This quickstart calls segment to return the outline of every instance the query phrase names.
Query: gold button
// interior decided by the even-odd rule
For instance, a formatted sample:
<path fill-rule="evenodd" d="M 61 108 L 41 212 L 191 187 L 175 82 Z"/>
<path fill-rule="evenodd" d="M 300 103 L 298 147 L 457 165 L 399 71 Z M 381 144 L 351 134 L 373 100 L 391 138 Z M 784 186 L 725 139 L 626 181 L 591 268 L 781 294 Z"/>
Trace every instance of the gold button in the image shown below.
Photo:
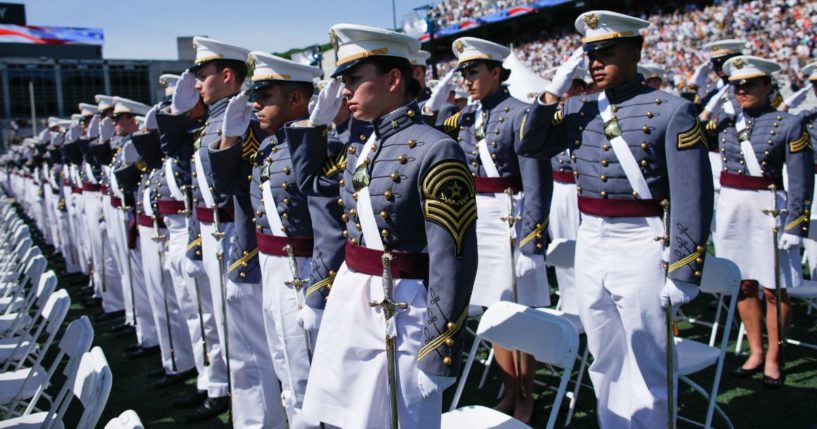
<path fill-rule="evenodd" d="M 409 118 L 413 118 L 415 116 L 415 112 L 413 110 L 409 109 L 406 113 L 406 114 Z"/>
<path fill-rule="evenodd" d="M 456 328 L 456 324 L 453 322 L 448 322 L 447 325 L 447 329 L 450 331 L 455 329 Z"/>
<path fill-rule="evenodd" d="M 359 231 L 363 230 L 362 229 L 362 225 L 359 223 L 355 223 L 355 228 Z"/>
<path fill-rule="evenodd" d="M 343 229 L 342 234 L 344 238 L 348 238 L 348 231 Z"/>
<path fill-rule="evenodd" d="M 696 278 L 700 278 L 702 274 L 701 275 L 701 271 L 696 271 L 695 270 L 694 275 Z"/>
<path fill-rule="evenodd" d="M 703 264 L 703 259 L 699 257 L 700 258 L 696 258 L 695 261 L 698 264 Z"/>
<path fill-rule="evenodd" d="M 604 144 L 602 147 L 603 151 L 608 151 L 610 149 L 610 145 L 608 144 Z"/>
<path fill-rule="evenodd" d="M 443 358 L 442 363 L 447 366 L 448 366 L 452 365 L 453 361 L 451 357 L 447 356 Z"/>
<path fill-rule="evenodd" d="M 352 196 L 353 200 L 357 201 L 358 199 L 358 194 L 359 193 L 356 192 L 352 193 Z"/>
<path fill-rule="evenodd" d="M 651 118 L 655 115 L 651 112 L 647 112 L 646 115 L 649 118 Z"/>
<path fill-rule="evenodd" d="M 384 239 L 385 238 L 389 236 L 389 231 L 387 229 L 383 229 L 382 231 L 381 229 L 381 235 Z"/>
<path fill-rule="evenodd" d="M 605 167 L 608 166 L 609 162 L 609 161 L 605 159 L 606 160 L 601 160 L 601 165 Z"/>
<path fill-rule="evenodd" d="M 600 194 L 602 198 L 606 198 L 607 197 L 607 193 L 606 191 L 602 191 Z"/>
<path fill-rule="evenodd" d="M 355 208 L 351 208 L 349 211 L 349 215 L 354 216 L 358 215 L 357 214 L 357 213 Z"/>
<path fill-rule="evenodd" d="M 347 220 L 348 222 L 349 216 L 345 213 L 344 213 L 341 215 L 342 221 L 346 222 Z"/>
<path fill-rule="evenodd" d="M 498 146 L 496 141 L 495 141 L 491 143 L 491 146 L 495 148 Z"/>
<path fill-rule="evenodd" d="M 638 197 L 638 192 L 634 191 L 632 193 L 632 197 L 635 199 L 639 198 Z"/>
<path fill-rule="evenodd" d="M 580 111 L 579 114 L 580 117 L 584 117 L 585 115 L 586 114 L 582 111 Z"/>
<path fill-rule="evenodd" d="M 497 157 L 496 153 L 492 153 L 491 155 L 491 159 L 494 160 L 498 159 L 497 158 Z"/>
<path fill-rule="evenodd" d="M 583 129 L 583 126 L 579 126 L 577 127 L 578 131 L 583 131 L 584 127 Z"/>
<path fill-rule="evenodd" d="M 390 179 L 394 182 L 395 182 L 399 181 L 400 177 L 400 176 L 397 171 L 390 173 Z"/>
<path fill-rule="evenodd" d="M 646 142 L 642 142 L 641 146 L 640 144 L 641 149 L 646 151 L 648 148 L 648 144 Z"/>
<path fill-rule="evenodd" d="M 642 125 L 642 131 L 647 134 L 649 134 L 650 130 L 648 126 L 644 125 L 643 127 Z"/>
<path fill-rule="evenodd" d="M 388 219 L 389 217 L 389 215 L 387 211 L 383 210 L 380 211 L 379 216 L 383 219 Z"/>
<path fill-rule="evenodd" d="M 347 150 L 348 153 L 351 154 L 355 154 L 356 152 L 356 148 L 350 146 Z"/>
<path fill-rule="evenodd" d="M 261 217 L 263 213 L 259 210 L 258 209 L 255 213 L 255 214 L 257 217 Z"/>
<path fill-rule="evenodd" d="M 240 278 L 244 279 L 246 276 L 247 275 L 243 272 L 240 272 L 239 274 Z"/>
<path fill-rule="evenodd" d="M 575 155 L 571 155 L 571 157 L 570 157 L 572 161 L 576 161 L 576 159 L 577 159 Z"/>
<path fill-rule="evenodd" d="M 393 197 L 393 193 L 391 189 L 384 191 L 384 196 L 385 198 L 390 200 Z"/>
<path fill-rule="evenodd" d="M 340 206 L 343 206 L 344 204 L 342 198 L 338 198 L 337 200 L 337 204 Z"/>
<path fill-rule="evenodd" d="M 287 182 L 283 182 L 281 186 L 284 189 L 288 189 L 289 186 Z"/>
<path fill-rule="evenodd" d="M 656 99 L 655 101 L 656 105 L 660 105 L 662 102 L 662 100 L 660 99 Z"/>
<path fill-rule="evenodd" d="M 641 160 L 640 165 L 643 167 L 647 167 L 648 165 L 648 164 L 647 160 Z"/>
<path fill-rule="evenodd" d="M 363 134 L 362 133 L 359 137 L 359 139 L 361 142 L 365 142 L 367 140 L 367 136 Z M 355 152 L 350 152 L 353 153 Z"/>
<path fill-rule="evenodd" d="M 291 168 L 289 166 L 285 166 L 283 170 L 286 175 L 289 175 L 291 171 Z"/>
<path fill-rule="evenodd" d="M 448 347 L 452 347 L 454 344 L 455 343 L 453 339 L 451 338 L 447 338 L 445 341 L 445 345 Z"/>
<path fill-rule="evenodd" d="M 407 161 L 407 156 L 405 154 L 401 154 L 398 158 L 398 160 L 401 164 L 405 164 Z"/>
<path fill-rule="evenodd" d="M 611 106 L 611 109 L 613 113 L 617 112 L 618 111 L 618 107 L 616 106 Z"/>
<path fill-rule="evenodd" d="M 602 182 L 606 182 L 608 178 L 606 177 L 608 176 L 603 175 L 601 176 L 600 177 L 600 178 Z"/>
<path fill-rule="evenodd" d="M 581 142 L 579 142 L 581 141 L 577 139 L 575 140 L 574 141 L 574 145 L 579 146 Z"/>
<path fill-rule="evenodd" d="M 416 140 L 408 140 L 407 145 L 408 143 L 409 148 L 414 148 L 417 144 Z"/>

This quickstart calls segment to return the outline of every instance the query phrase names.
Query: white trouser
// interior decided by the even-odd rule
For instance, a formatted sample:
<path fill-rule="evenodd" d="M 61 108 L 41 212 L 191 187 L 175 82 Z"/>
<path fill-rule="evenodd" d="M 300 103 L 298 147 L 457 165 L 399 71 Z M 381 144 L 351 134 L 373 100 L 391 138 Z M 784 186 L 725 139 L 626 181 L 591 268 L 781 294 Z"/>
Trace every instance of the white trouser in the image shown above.
<path fill-rule="evenodd" d="M 106 312 L 113 311 L 120 311 L 125 308 L 124 297 L 124 285 L 126 273 L 122 266 L 123 261 L 119 261 L 119 250 L 117 246 L 117 232 L 119 229 L 119 219 L 110 204 L 110 196 L 103 194 L 101 205 L 101 212 L 105 220 L 105 228 L 102 232 L 102 246 L 104 246 L 104 262 L 103 267 L 105 270 L 106 290 L 103 294 L 103 306 Z"/>
<path fill-rule="evenodd" d="M 223 265 L 225 292 L 221 290 L 219 262 L 216 256 L 219 244 L 213 236 L 215 225 L 202 222 L 200 228 L 202 239 L 202 262 L 210 282 L 215 317 L 219 333 L 220 343 L 224 344 L 224 323 L 220 308 L 222 304 L 222 293 L 226 294 L 226 310 L 229 328 L 229 340 L 227 344 L 229 355 L 232 386 L 232 405 L 234 428 L 285 428 L 285 417 L 280 398 L 281 394 L 270 353 L 266 341 L 263 318 L 263 305 L 260 288 L 260 284 L 244 284 L 238 285 L 226 279 L 230 246 L 234 236 L 234 223 L 220 223 L 220 230 L 224 235 L 220 245 L 224 256 Z"/>
<path fill-rule="evenodd" d="M 135 304 L 131 311 L 135 310 L 135 326 L 138 344 L 143 347 L 153 347 L 159 345 L 159 340 L 153 316 L 153 312 L 147 290 L 144 273 L 142 269 L 141 246 L 140 239 L 136 239 L 136 249 L 129 249 L 128 256 L 131 262 L 133 293 Z"/>
<path fill-rule="evenodd" d="M 134 292 L 132 288 L 134 280 L 133 265 L 129 263 L 129 258 L 127 246 L 127 228 L 123 211 L 119 208 L 114 207 L 109 204 L 111 198 L 105 198 L 108 205 L 106 215 L 106 222 L 108 238 L 110 242 L 112 253 L 116 261 L 120 273 L 122 292 L 122 296 L 125 313 L 125 323 L 130 325 L 134 324 L 133 299 Z"/>
<path fill-rule="evenodd" d="M 144 271 L 146 288 L 160 345 L 163 366 L 167 374 L 173 374 L 187 371 L 195 366 L 189 333 L 175 293 L 175 288 L 165 266 L 168 256 L 166 244 L 160 262 L 158 250 L 158 244 L 153 240 L 154 234 L 153 228 L 139 225 L 139 233 L 142 250 L 142 266 Z M 159 234 L 166 236 L 168 232 L 164 229 L 160 229 Z"/>
<path fill-rule="evenodd" d="M 664 282 L 662 264 L 662 245 L 644 218 L 607 218 L 583 214 L 577 238 L 575 269 L 579 313 L 587 335 L 589 348 L 595 360 L 588 370 L 597 396 L 599 425 L 603 428 L 641 428 L 650 429 L 667 427 L 666 336 L 664 312 L 660 304 L 659 294 Z"/>
<path fill-rule="evenodd" d="M 81 234 L 84 229 L 84 220 L 83 200 L 81 194 L 70 192 L 67 203 L 70 205 L 69 212 L 70 216 L 69 221 L 69 227 L 71 232 L 72 242 L 77 261 L 81 272 L 86 275 L 89 273 L 88 261 L 86 252 L 87 234 Z"/>
<path fill-rule="evenodd" d="M 290 283 L 292 278 L 288 257 L 274 256 L 258 253 L 262 272 L 264 319 L 267 341 L 282 389 L 282 401 L 287 413 L 290 429 L 315 428 L 319 427 L 318 423 L 305 420 L 301 411 L 310 368 L 304 329 L 297 323 L 297 301 L 303 302 L 303 291 L 299 292 L 302 296 L 296 300 L 296 291 Z M 298 276 L 302 279 L 308 279 L 310 275 L 311 258 L 297 258 Z M 312 338 L 317 333 L 311 333 Z"/>
<path fill-rule="evenodd" d="M 347 429 L 384 428 L 389 426 L 390 412 L 385 345 L 386 324 L 381 310 L 370 306 L 370 301 L 381 302 L 383 298 L 382 278 L 349 270 L 345 263 L 340 268 L 333 284 L 332 297 L 327 302 L 315 350 L 302 412 L 311 419 Z M 440 427 L 442 399 L 442 392 L 437 392 L 423 399 L 418 386 L 418 353 L 422 347 L 427 317 L 427 291 L 421 280 L 409 279 L 395 279 L 394 295 L 396 301 L 409 303 L 407 310 L 399 310 L 394 318 L 396 334 L 396 361 L 398 380 L 398 417 L 402 428 L 436 429 Z"/>
<path fill-rule="evenodd" d="M 205 275 L 190 275 L 193 262 L 188 260 L 186 253 L 189 235 L 184 215 L 165 215 L 164 220 L 169 232 L 169 270 L 181 310 L 186 319 L 189 334 L 191 339 L 196 367 L 198 371 L 197 388 L 208 392 L 208 397 L 222 397 L 227 395 L 227 376 L 226 365 L 221 355 L 221 349 L 212 312 L 212 302 L 209 283 Z M 202 338 L 202 328 L 206 342 L 209 365 L 205 365 L 204 356 L 204 342 Z"/>
<path fill-rule="evenodd" d="M 58 196 L 55 196 L 50 185 L 47 182 L 43 187 L 43 207 L 45 215 L 45 220 L 44 227 L 47 233 L 46 237 L 47 243 L 58 249 L 60 245 L 59 238 L 56 230 L 58 226 L 56 219 L 56 206 L 58 202 Z"/>
<path fill-rule="evenodd" d="M 575 184 L 554 181 L 553 193 L 549 215 L 548 229 L 552 240 L 564 239 L 575 240 L 580 222 L 580 218 L 577 201 L 577 193 Z M 564 268 L 556 267 L 555 271 L 560 294 L 559 307 L 561 311 L 571 314 L 578 314 L 578 309 L 575 294 L 574 268 Z"/>
<path fill-rule="evenodd" d="M 103 278 L 104 272 L 103 252 L 102 248 L 103 236 L 100 230 L 103 225 L 100 222 L 102 218 L 100 196 L 99 192 L 84 191 L 82 195 L 84 206 L 84 231 L 89 232 L 86 236 L 86 252 L 92 264 L 92 276 L 94 287 L 94 292 L 96 296 L 102 298 L 103 286 L 107 279 Z M 107 311 L 104 306 L 104 299 L 103 302 L 103 309 Z"/>

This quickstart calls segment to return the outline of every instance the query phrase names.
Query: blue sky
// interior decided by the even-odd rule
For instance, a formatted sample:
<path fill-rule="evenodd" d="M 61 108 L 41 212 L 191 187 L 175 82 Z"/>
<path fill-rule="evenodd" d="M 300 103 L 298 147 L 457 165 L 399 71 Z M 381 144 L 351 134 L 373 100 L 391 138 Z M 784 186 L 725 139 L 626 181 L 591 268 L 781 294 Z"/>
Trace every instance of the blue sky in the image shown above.
<path fill-rule="evenodd" d="M 349 0 L 345 2 L 324 0 L 229 0 L 225 1 L 205 0 L 140 0 L 134 1 L 112 0 L 8 0 L 25 4 L 28 25 L 87 27 L 103 27 L 105 39 L 103 54 L 105 58 L 151 59 L 177 59 L 176 36 L 204 35 L 248 48 L 272 52 L 281 52 L 293 48 L 328 42 L 328 30 L 333 24 L 344 22 L 386 27 L 392 26 L 392 0 Z M 405 14 L 412 13 L 412 8 L 429 3 L 435 3 L 439 0 L 395 0 L 398 25 Z"/>

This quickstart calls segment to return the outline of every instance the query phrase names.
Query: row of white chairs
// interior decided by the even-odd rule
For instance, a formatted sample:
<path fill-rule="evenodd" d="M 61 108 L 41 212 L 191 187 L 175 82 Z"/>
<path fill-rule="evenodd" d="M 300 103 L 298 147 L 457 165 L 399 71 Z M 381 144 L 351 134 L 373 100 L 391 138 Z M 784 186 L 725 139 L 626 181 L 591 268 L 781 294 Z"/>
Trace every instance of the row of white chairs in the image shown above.
<path fill-rule="evenodd" d="M 101 348 L 91 348 L 94 336 L 93 326 L 85 315 L 68 324 L 53 351 L 53 346 L 67 316 L 71 301 L 66 289 L 57 290 L 57 275 L 52 271 L 46 271 L 47 262 L 38 246 L 33 243 L 29 228 L 16 213 L 8 198 L 0 192 L 0 419 L 0 428 L 65 428 L 63 420 L 70 404 L 76 397 L 83 409 L 78 421 L 72 422 L 72 426 L 83 429 L 96 427 L 109 397 L 112 385 L 111 369 Z M 143 427 L 138 415 L 131 409 L 106 423 L 105 429 L 139 429 Z M 49 393 L 59 372 L 65 381 L 52 397 Z"/>

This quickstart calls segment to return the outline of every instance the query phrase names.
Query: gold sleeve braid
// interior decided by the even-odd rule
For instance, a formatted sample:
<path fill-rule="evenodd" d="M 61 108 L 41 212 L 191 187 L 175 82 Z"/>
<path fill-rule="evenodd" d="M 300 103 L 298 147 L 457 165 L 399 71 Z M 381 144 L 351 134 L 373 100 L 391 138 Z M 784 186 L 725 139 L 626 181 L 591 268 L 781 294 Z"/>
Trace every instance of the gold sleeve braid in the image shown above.
<path fill-rule="evenodd" d="M 789 148 L 791 153 L 796 153 L 804 150 L 811 147 L 810 141 L 810 137 L 807 131 L 805 129 L 799 138 L 794 140 L 789 143 Z"/>
<path fill-rule="evenodd" d="M 326 162 L 322 168 L 322 173 L 324 177 L 328 177 L 332 176 L 337 173 L 343 171 L 346 167 L 346 151 L 341 151 L 333 158 L 328 158 Z"/>
<path fill-rule="evenodd" d="M 450 325 L 446 331 L 432 340 L 419 351 L 416 360 L 421 360 L 430 353 L 446 343 L 447 340 L 455 335 L 464 324 L 467 319 L 468 313 L 468 308 L 466 305 L 466 308 L 455 323 Z"/>
<path fill-rule="evenodd" d="M 259 253 L 258 247 L 249 252 L 244 252 L 243 256 L 231 264 L 228 269 L 228 273 L 233 271 L 242 266 L 246 266 L 247 262 Z"/>
<path fill-rule="evenodd" d="M 700 142 L 705 144 L 706 140 L 700 122 L 697 118 L 692 127 L 686 131 L 678 134 L 677 139 L 677 148 L 680 150 L 691 148 Z"/>
<path fill-rule="evenodd" d="M 459 119 L 461 115 L 461 111 L 456 113 L 447 119 L 443 122 L 443 129 L 445 133 L 449 133 L 457 129 L 459 125 Z"/>
<path fill-rule="evenodd" d="M 244 139 L 242 143 L 242 158 L 247 159 L 251 159 L 256 153 L 260 145 L 259 141 L 256 137 L 254 133 L 252 128 L 249 128 L 247 135 Z"/>
<path fill-rule="evenodd" d="M 476 219 L 475 187 L 473 177 L 463 162 L 450 160 L 438 163 L 427 172 L 422 182 L 422 189 L 425 201 L 423 207 L 425 218 L 443 227 L 452 237 L 456 244 L 456 255 L 460 254 L 463 239 L 467 230 Z"/>

